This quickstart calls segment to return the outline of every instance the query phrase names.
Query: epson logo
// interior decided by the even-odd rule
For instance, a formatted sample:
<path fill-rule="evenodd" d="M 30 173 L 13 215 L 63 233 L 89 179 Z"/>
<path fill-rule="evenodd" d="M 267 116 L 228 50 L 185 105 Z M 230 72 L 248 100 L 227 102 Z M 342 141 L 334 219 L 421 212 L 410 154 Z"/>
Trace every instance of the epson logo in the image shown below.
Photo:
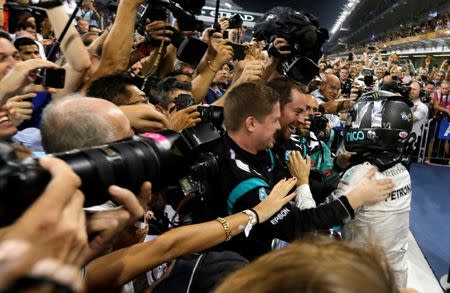
<path fill-rule="evenodd" d="M 289 210 L 288 208 L 284 208 L 271 220 L 271 224 L 274 225 L 278 224 L 278 222 L 282 220 L 282 219 L 286 217 L 289 212 Z"/>
<path fill-rule="evenodd" d="M 352 132 L 348 132 L 347 135 L 347 141 L 353 142 L 356 141 L 364 140 L 365 139 L 365 135 L 363 131 L 356 131 Z"/>

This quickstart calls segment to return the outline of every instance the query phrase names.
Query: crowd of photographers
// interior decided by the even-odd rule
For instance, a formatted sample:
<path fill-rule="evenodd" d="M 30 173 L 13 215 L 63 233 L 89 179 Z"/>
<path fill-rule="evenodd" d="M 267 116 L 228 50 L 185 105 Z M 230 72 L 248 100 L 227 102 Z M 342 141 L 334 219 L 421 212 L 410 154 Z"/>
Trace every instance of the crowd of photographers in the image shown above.
<path fill-rule="evenodd" d="M 407 271 L 405 255 L 408 240 L 411 187 L 406 158 L 414 149 L 415 138 L 431 107 L 437 115 L 450 113 L 448 92 L 449 64 L 432 71 L 428 60 L 421 69 L 398 64 L 393 60 L 383 60 L 380 51 L 357 58 L 326 60 L 319 50 L 328 36 L 313 16 L 278 7 L 268 12 L 256 28 L 254 40 L 243 40 L 245 28 L 240 17 L 218 19 L 213 27 L 204 29 L 190 14 L 202 7 L 185 0 L 177 2 L 121 0 L 113 24 L 102 32 L 95 23 L 99 16 L 91 1 L 81 1 L 79 18 L 71 17 L 60 2 L 40 2 L 46 13 L 39 24 L 22 26 L 23 21 L 32 23 L 27 13 L 14 29 L 9 21 L 0 34 L 0 189 L 2 202 L 0 206 L 0 291 L 21 292 L 32 290 L 43 292 L 150 292 L 209 292 L 276 291 L 332 290 L 338 287 L 348 292 L 406 292 Z M 269 250 L 286 246 L 286 242 L 316 235 L 353 241 L 348 243 L 322 238 L 300 241 L 274 253 Z M 359 129 L 341 135 L 342 129 L 349 125 Z M 312 277 L 314 267 L 321 269 L 320 278 Z M 348 144 L 347 152 L 342 148 L 343 136 Z M 14 18 L 13 9 L 9 8 L 8 18 Z"/>

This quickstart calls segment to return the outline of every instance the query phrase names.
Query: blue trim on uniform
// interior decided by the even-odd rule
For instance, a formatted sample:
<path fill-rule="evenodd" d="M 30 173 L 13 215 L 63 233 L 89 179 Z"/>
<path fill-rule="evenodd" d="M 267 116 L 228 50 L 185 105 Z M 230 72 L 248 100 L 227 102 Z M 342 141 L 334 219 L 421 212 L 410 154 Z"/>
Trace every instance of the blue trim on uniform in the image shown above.
<path fill-rule="evenodd" d="M 228 209 L 228 214 L 230 215 L 232 214 L 232 210 L 235 204 L 243 195 L 252 190 L 259 187 L 269 187 L 269 185 L 263 180 L 259 178 L 251 178 L 241 182 L 234 188 L 233 189 L 228 197 L 227 203 Z"/>
<path fill-rule="evenodd" d="M 268 151 L 271 163 L 271 169 L 273 170 L 275 167 L 275 163 L 274 156 L 271 150 L 269 148 Z"/>

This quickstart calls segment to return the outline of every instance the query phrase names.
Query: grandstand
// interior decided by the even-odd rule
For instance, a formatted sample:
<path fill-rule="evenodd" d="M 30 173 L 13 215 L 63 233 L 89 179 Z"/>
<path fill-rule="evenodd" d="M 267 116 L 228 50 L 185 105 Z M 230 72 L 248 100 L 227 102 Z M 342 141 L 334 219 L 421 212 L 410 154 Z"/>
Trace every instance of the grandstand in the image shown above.
<path fill-rule="evenodd" d="M 362 53 L 367 46 L 377 46 L 386 50 L 385 56 L 393 53 L 414 58 L 425 57 L 426 54 L 431 54 L 437 57 L 436 62 L 442 61 L 443 57 L 449 57 L 450 45 L 450 35 L 448 26 L 450 6 L 450 2 L 445 0 L 433 1 L 420 1 L 416 0 L 400 1 L 367 1 L 363 0 L 354 6 L 352 11 L 344 11 L 344 14 L 348 14 L 341 23 L 337 23 L 325 50 L 329 54 L 339 56 L 348 55 L 349 52 Z"/>

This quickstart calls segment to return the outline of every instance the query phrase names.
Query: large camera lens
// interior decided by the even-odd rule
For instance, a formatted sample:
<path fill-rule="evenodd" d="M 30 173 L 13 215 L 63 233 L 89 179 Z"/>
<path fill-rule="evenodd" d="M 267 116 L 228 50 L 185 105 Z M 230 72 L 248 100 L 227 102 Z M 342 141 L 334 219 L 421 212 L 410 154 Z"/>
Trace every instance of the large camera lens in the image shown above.
<path fill-rule="evenodd" d="M 178 138 L 178 134 L 172 132 L 163 134 L 149 133 L 129 139 L 98 147 L 71 151 L 54 155 L 69 164 L 82 181 L 81 189 L 85 196 L 85 206 L 91 206 L 101 204 L 111 199 L 107 190 L 110 185 L 117 185 L 130 190 L 138 195 L 142 183 L 148 180 L 152 182 L 152 189 L 155 190 L 177 180 L 180 176 L 189 171 L 182 158 L 170 151 L 174 141 Z M 12 223 L 29 206 L 33 203 L 42 192 L 50 179 L 49 174 L 39 167 L 36 161 L 29 161 L 25 163 L 18 163 L 12 159 L 11 153 L 2 148 L 0 154 L 2 159 L 0 163 L 0 201 L 0 226 Z"/>

